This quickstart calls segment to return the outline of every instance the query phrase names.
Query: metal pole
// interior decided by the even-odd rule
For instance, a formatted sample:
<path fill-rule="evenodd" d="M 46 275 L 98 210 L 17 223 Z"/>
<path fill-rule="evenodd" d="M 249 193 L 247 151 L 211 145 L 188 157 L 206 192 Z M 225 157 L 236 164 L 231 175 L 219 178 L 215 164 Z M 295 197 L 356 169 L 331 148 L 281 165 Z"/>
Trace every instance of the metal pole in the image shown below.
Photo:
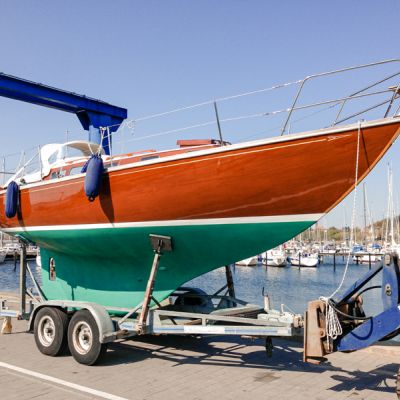
<path fill-rule="evenodd" d="M 394 92 L 389 105 L 385 114 L 384 117 L 385 118 L 387 117 L 390 111 L 394 101 L 395 101 L 396 97 L 399 93 L 400 85 L 400 83 L 399 83 L 394 91 Z"/>
<path fill-rule="evenodd" d="M 20 299 L 20 312 L 22 316 L 26 313 L 26 247 L 25 243 L 21 243 L 20 254 L 20 275 L 19 279 Z"/>
<path fill-rule="evenodd" d="M 226 265 L 225 268 L 227 283 L 228 292 L 229 296 L 234 298 L 235 297 L 235 293 L 233 277 L 231 269 L 229 265 Z"/>
<path fill-rule="evenodd" d="M 310 77 L 307 77 L 302 81 L 294 100 L 290 109 L 286 120 L 281 130 L 281 136 L 283 135 L 285 131 L 290 119 L 293 112 L 295 106 L 302 90 L 305 83 Z"/>
<path fill-rule="evenodd" d="M 218 112 L 217 105 L 216 101 L 214 101 L 214 107 L 217 123 L 218 131 L 221 144 L 221 146 L 224 146 L 224 141 L 222 136 L 222 132 L 220 124 L 219 116 Z"/>
<path fill-rule="evenodd" d="M 6 162 L 5 157 L 3 157 L 2 162 L 3 173 L 2 176 L 2 183 L 4 186 L 6 179 L 5 180 L 6 175 L 5 173 L 6 169 Z"/>
<path fill-rule="evenodd" d="M 143 333 L 143 329 L 146 324 L 149 308 L 150 302 L 154 287 L 156 274 L 158 269 L 161 253 L 161 251 L 163 244 L 161 240 L 160 243 L 155 253 L 155 254 L 149 278 L 147 285 L 141 312 L 139 318 L 136 329 L 139 333 Z"/>
<path fill-rule="evenodd" d="M 113 164 L 113 156 L 111 140 L 111 136 L 109 127 L 105 128 L 107 129 L 107 138 L 109 147 L 110 155 L 110 165 L 112 168 Z"/>
<path fill-rule="evenodd" d="M 364 244 L 367 244 L 367 233 L 366 235 L 367 227 L 367 218 L 366 201 L 366 185 L 364 181 L 363 186 L 363 202 L 364 220 Z"/>
<path fill-rule="evenodd" d="M 16 253 L 16 249 L 14 249 L 13 252 L 14 269 L 15 272 L 16 270 L 17 263 L 16 259 L 17 261 Z"/>
<path fill-rule="evenodd" d="M 42 164 L 41 151 L 41 147 L 39 144 L 38 149 L 38 157 L 39 161 L 40 175 L 40 179 L 44 178 L 43 177 Z"/>

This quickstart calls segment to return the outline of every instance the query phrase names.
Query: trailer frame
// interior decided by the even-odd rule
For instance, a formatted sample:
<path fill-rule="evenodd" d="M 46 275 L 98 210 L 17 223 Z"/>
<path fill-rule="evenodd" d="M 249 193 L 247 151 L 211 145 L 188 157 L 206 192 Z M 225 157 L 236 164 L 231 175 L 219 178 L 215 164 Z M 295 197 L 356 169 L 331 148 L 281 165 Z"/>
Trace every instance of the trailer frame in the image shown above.
<path fill-rule="evenodd" d="M 63 300 L 47 300 L 35 279 L 24 255 L 26 243 L 21 242 L 20 273 L 20 289 L 19 310 L 9 308 L 7 300 L 0 299 L 0 318 L 4 317 L 6 322 L 14 318 L 28 320 L 27 330 L 34 333 L 36 338 L 38 326 L 35 322 L 38 313 L 44 314 L 51 309 L 56 309 L 67 315 L 71 326 L 72 320 L 79 319 L 76 315 L 81 315 L 82 332 L 77 332 L 74 340 L 70 338 L 72 328 L 68 326 L 68 345 L 74 358 L 79 362 L 91 365 L 98 361 L 104 347 L 109 343 L 119 339 L 126 339 L 144 335 L 236 335 L 253 338 L 264 338 L 267 354 L 271 354 L 272 346 L 271 337 L 290 337 L 302 334 L 302 316 L 283 310 L 271 310 L 269 296 L 264 294 L 264 307 L 236 298 L 231 266 L 225 266 L 226 284 L 213 294 L 208 294 L 198 289 L 183 287 L 176 290 L 168 299 L 176 301 L 161 305 L 153 296 L 153 291 L 161 258 L 164 251 L 173 251 L 172 237 L 157 235 L 150 235 L 150 241 L 154 256 L 145 294 L 142 302 L 131 309 L 101 305 L 95 302 Z M 99 348 L 98 356 L 88 362 L 73 351 L 76 340 L 81 343 L 80 351 L 88 344 Z M 39 296 L 34 295 L 26 286 L 26 275 L 28 271 Z M 98 343 L 92 343 L 94 339 L 88 336 L 91 331 L 98 333 Z M 50 332 L 56 330 L 49 315 L 50 325 Z M 26 298 L 27 293 L 30 298 L 27 307 Z M 88 321 L 89 313 L 94 322 Z M 66 336 L 67 332 L 57 333 Z M 46 325 L 47 333 L 49 332 L 49 325 Z"/>

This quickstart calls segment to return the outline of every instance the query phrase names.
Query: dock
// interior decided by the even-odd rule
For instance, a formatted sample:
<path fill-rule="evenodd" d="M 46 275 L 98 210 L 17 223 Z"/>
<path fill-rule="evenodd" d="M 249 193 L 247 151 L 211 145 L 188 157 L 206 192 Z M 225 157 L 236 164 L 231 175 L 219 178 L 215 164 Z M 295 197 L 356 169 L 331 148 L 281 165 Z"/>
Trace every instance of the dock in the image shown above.
<path fill-rule="evenodd" d="M 0 378 L 2 399 L 102 399 L 182 400 L 216 398 L 220 400 L 243 399 L 286 399 L 307 400 L 346 399 L 391 400 L 395 398 L 395 377 L 397 373 L 400 348 L 393 346 L 376 346 L 350 354 L 335 353 L 329 356 L 328 362 L 318 365 L 305 364 L 302 360 L 302 343 L 280 339 L 274 340 L 275 347 L 271 358 L 267 358 L 262 340 L 250 341 L 242 338 L 214 336 L 200 338 L 171 336 L 143 337 L 139 339 L 110 343 L 106 361 L 97 367 L 89 367 L 76 363 L 71 356 L 49 357 L 42 355 L 36 348 L 33 335 L 25 332 L 26 321 L 13 321 L 13 335 L 0 335 Z"/>

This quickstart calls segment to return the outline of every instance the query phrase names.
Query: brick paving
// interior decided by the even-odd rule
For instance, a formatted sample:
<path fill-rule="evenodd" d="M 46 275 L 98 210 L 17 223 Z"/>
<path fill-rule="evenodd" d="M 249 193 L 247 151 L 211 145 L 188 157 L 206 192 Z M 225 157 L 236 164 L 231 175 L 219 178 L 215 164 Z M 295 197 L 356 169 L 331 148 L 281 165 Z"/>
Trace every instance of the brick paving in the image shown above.
<path fill-rule="evenodd" d="M 0 335 L 0 361 L 125 398 L 139 400 L 193 400 L 198 399 L 237 400 L 278 399 L 337 400 L 342 399 L 373 400 L 398 399 L 394 393 L 395 379 L 399 363 L 400 347 L 376 347 L 349 354 L 331 354 L 327 363 L 317 366 L 302 363 L 301 343 L 275 339 L 273 357 L 267 359 L 262 340 L 251 341 L 234 337 L 215 336 L 204 338 L 168 336 L 150 337 L 110 344 L 105 361 L 101 365 L 89 367 L 76 363 L 70 355 L 54 358 L 42 355 L 36 348 L 33 335 L 25 332 L 26 321 L 13 321 L 14 333 L 10 335 Z M 0 399 L 79 399 L 98 398 L 92 395 L 22 374 L 0 367 Z"/>

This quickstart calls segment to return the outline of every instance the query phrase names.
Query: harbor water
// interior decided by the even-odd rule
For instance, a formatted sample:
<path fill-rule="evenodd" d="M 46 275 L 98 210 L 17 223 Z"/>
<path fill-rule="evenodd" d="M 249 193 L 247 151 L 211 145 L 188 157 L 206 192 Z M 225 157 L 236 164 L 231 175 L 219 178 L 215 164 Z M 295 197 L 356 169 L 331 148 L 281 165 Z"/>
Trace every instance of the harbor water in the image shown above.
<path fill-rule="evenodd" d="M 262 290 L 269 294 L 273 308 L 279 309 L 282 304 L 297 313 L 303 313 L 309 301 L 325 296 L 331 295 L 339 285 L 342 279 L 345 267 L 346 258 L 337 257 L 335 269 L 332 257 L 325 257 L 325 261 L 315 268 L 287 266 L 282 268 L 264 266 L 260 263 L 253 267 L 234 266 L 232 270 L 237 298 L 250 302 L 250 303 L 262 305 L 263 301 Z M 194 279 L 184 285 L 201 288 L 208 293 L 214 293 L 226 283 L 225 268 L 220 268 Z M 0 266 L 0 291 L 18 292 L 19 272 L 19 263 L 14 268 L 14 262 L 8 261 Z M 381 289 L 368 290 L 364 295 L 364 308 L 368 316 L 369 314 L 380 312 L 380 303 Z M 351 262 L 349 267 L 340 293 L 370 270 L 368 265 L 357 265 Z M 36 264 L 34 260 L 28 262 L 36 278 L 41 282 L 41 270 L 37 268 Z M 367 286 L 380 285 L 381 277 L 379 273 Z M 28 288 L 33 285 L 28 274 L 27 279 Z"/>
<path fill-rule="evenodd" d="M 333 267 L 333 257 L 325 257 L 325 261 L 315 268 L 289 266 L 283 267 L 266 267 L 260 263 L 256 266 L 251 267 L 235 266 L 233 272 L 236 293 L 236 297 L 252 303 L 262 305 L 263 301 L 262 293 L 263 289 L 270 296 L 272 308 L 279 309 L 282 304 L 297 313 L 303 313 L 307 307 L 309 301 L 317 299 L 321 296 L 329 296 L 339 287 L 345 268 L 346 258 L 336 257 L 336 266 Z M 225 268 L 220 268 L 193 280 L 187 286 L 199 287 L 211 294 L 224 285 L 225 279 Z M 368 272 L 369 265 L 357 265 L 350 261 L 344 282 L 338 296 L 358 279 Z M 364 301 L 363 306 L 367 314 L 380 312 L 380 302 L 381 291 L 377 289 L 368 291 L 363 295 Z M 369 286 L 380 285 L 382 276 L 380 274 L 367 284 Z"/>

